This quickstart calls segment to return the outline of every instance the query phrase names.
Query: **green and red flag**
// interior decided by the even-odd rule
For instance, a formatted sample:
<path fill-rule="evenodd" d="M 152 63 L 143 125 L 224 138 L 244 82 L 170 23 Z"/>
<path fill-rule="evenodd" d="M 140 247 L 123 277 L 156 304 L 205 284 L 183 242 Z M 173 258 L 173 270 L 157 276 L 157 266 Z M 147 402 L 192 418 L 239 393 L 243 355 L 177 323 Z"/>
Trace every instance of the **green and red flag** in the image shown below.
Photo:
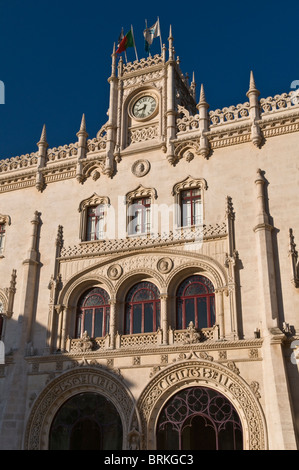
<path fill-rule="evenodd" d="M 132 29 L 129 30 L 129 31 L 121 40 L 116 51 L 116 53 L 121 53 L 125 51 L 129 47 L 133 47 L 135 46 L 134 41 L 134 37 L 132 31 Z"/>

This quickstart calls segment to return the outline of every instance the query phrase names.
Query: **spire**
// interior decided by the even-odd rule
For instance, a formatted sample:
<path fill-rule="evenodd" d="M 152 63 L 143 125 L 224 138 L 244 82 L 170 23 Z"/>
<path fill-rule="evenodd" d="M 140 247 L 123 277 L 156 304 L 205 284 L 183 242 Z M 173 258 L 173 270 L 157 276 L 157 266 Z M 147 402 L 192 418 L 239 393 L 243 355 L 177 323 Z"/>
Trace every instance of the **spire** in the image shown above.
<path fill-rule="evenodd" d="M 173 60 L 174 59 L 174 55 L 173 40 L 172 31 L 172 27 L 170 24 L 169 39 L 168 37 L 169 45 L 169 60 Z"/>
<path fill-rule="evenodd" d="M 258 122 L 260 119 L 260 109 L 259 98 L 260 92 L 257 90 L 254 78 L 253 72 L 251 70 L 250 74 L 250 78 L 249 89 L 246 95 L 249 100 L 249 114 L 252 121 L 251 132 L 251 140 L 255 146 L 260 147 L 262 140 L 262 134 Z"/>
<path fill-rule="evenodd" d="M 190 84 L 190 89 L 192 93 L 194 100 L 196 99 L 196 88 L 195 75 L 193 70 L 191 85 Z"/>
<path fill-rule="evenodd" d="M 86 132 L 86 125 L 85 114 L 83 113 L 80 127 L 80 131 Z"/>
<path fill-rule="evenodd" d="M 40 140 L 37 144 L 39 146 L 41 144 L 47 144 L 46 130 L 46 126 L 44 123 L 41 135 Z"/>
<path fill-rule="evenodd" d="M 251 69 L 250 76 L 249 89 L 247 93 L 247 95 L 248 97 L 248 94 L 254 92 L 259 96 L 260 93 L 259 92 L 256 87 L 255 79 L 254 78 L 253 72 Z"/>
<path fill-rule="evenodd" d="M 201 84 L 200 95 L 200 99 L 199 103 L 202 104 L 204 104 L 205 103 L 206 105 L 206 100 L 205 93 L 203 84 Z"/>
<path fill-rule="evenodd" d="M 209 106 L 206 100 L 203 83 L 201 85 L 200 96 L 200 100 L 198 104 L 197 103 L 197 108 L 199 112 L 199 128 L 201 133 L 200 144 L 200 154 L 204 156 L 204 158 L 208 158 L 210 150 L 209 146 L 209 142 L 206 134 L 209 130 L 209 115 L 208 110 Z"/>
<path fill-rule="evenodd" d="M 79 133 L 78 131 L 77 136 L 79 139 L 81 135 L 82 136 L 86 138 L 88 137 L 88 135 L 86 131 L 86 123 L 85 114 L 83 113 L 81 121 Z"/>

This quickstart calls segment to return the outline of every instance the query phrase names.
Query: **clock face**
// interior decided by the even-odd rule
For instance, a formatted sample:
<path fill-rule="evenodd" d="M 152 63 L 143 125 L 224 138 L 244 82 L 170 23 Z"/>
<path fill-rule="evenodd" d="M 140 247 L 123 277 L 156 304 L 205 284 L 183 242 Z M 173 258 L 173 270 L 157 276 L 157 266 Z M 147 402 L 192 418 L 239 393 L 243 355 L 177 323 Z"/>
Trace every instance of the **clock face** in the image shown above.
<path fill-rule="evenodd" d="M 134 105 L 132 110 L 133 114 L 136 118 L 141 119 L 146 118 L 150 116 L 155 112 L 157 105 L 156 100 L 151 96 L 144 96 L 139 99 L 138 99 Z"/>

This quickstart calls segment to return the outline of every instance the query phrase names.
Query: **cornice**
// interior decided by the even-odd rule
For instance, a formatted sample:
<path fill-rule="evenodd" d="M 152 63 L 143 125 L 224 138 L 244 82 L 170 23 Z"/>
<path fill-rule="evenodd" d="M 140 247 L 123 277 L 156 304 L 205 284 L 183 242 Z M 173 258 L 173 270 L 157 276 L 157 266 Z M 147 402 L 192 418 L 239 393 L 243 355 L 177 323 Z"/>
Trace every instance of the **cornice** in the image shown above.
<path fill-rule="evenodd" d="M 54 354 L 29 356 L 25 357 L 26 362 L 33 364 L 37 362 L 40 363 L 57 362 L 72 361 L 86 359 L 94 359 L 117 358 L 132 356 L 148 356 L 166 354 L 175 354 L 195 352 L 211 351 L 232 350 L 249 349 L 254 348 L 261 349 L 263 345 L 263 339 L 259 339 L 251 338 L 253 339 L 229 341 L 224 340 L 222 341 L 209 340 L 199 343 L 190 345 L 158 345 L 153 347 L 147 346 L 133 348 L 135 347 L 112 349 L 101 349 L 97 351 L 86 351 L 83 353 L 74 352 Z M 260 358 L 249 358 L 245 360 L 249 362 L 260 360 Z M 230 359 L 223 359 L 222 361 L 218 360 L 215 362 L 227 362 L 232 360 Z M 245 358 L 235 359 L 236 362 L 243 362 Z"/>

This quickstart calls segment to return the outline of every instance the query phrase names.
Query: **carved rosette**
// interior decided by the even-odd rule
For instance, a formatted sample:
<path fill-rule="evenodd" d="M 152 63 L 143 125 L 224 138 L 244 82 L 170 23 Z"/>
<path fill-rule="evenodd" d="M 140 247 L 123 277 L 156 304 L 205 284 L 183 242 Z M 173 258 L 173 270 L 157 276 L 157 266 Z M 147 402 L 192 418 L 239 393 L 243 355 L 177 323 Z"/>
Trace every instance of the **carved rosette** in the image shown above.
<path fill-rule="evenodd" d="M 158 271 L 162 274 L 167 274 L 172 270 L 173 266 L 173 262 L 171 258 L 165 257 L 158 261 L 157 266 Z"/>
<path fill-rule="evenodd" d="M 108 277 L 112 280 L 118 280 L 121 276 L 123 272 L 123 268 L 118 264 L 114 264 L 108 268 L 107 273 Z"/>
<path fill-rule="evenodd" d="M 137 177 L 142 177 L 146 175 L 150 170 L 150 162 L 147 160 L 137 160 L 132 166 L 132 173 Z"/>

